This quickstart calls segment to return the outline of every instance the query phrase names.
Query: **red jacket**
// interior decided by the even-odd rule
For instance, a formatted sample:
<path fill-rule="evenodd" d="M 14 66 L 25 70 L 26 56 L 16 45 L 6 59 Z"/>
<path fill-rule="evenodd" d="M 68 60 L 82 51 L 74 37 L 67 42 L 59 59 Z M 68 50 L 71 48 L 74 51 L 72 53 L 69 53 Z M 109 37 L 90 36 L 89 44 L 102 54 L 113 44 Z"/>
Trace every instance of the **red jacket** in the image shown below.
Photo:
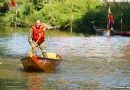
<path fill-rule="evenodd" d="M 36 27 L 35 23 L 32 27 L 33 33 L 32 31 L 33 36 L 33 40 L 37 42 L 36 43 L 40 44 L 41 43 L 44 41 L 45 36 L 44 32 L 44 28 L 45 28 L 43 24 L 41 24 L 39 28 L 36 28 Z"/>
<path fill-rule="evenodd" d="M 114 18 L 112 14 L 109 14 L 109 22 L 114 22 Z"/>
<path fill-rule="evenodd" d="M 15 6 L 15 1 L 13 0 L 11 0 L 11 6 Z"/>

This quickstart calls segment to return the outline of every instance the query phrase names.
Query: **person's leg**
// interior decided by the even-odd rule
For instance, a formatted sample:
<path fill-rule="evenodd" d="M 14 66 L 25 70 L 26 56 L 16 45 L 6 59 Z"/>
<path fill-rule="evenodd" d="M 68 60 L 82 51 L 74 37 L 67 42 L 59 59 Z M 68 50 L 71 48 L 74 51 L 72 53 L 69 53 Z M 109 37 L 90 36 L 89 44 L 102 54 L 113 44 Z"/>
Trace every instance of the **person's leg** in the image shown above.
<path fill-rule="evenodd" d="M 111 22 L 109 22 L 109 30 L 111 30 Z"/>
<path fill-rule="evenodd" d="M 44 42 L 40 44 L 39 43 L 39 47 L 42 53 L 43 57 L 47 57 L 45 49 L 45 43 Z"/>
<path fill-rule="evenodd" d="M 109 21 L 107 24 L 107 31 L 109 29 L 110 25 Z"/>
<path fill-rule="evenodd" d="M 111 26 L 112 30 L 114 30 L 114 23 L 112 21 Z"/>
<path fill-rule="evenodd" d="M 114 31 L 113 26 L 113 22 L 111 22 L 110 25 L 110 29 L 113 34 L 113 29 Z"/>

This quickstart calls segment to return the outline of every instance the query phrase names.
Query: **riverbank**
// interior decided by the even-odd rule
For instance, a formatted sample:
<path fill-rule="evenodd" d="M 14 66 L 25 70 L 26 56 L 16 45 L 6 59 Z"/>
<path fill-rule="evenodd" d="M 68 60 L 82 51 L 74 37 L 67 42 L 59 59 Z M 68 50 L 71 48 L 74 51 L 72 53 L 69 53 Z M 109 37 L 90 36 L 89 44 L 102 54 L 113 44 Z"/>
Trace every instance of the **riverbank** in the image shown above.
<path fill-rule="evenodd" d="M 37 0 L 35 1 L 28 1 L 22 0 L 24 1 L 18 0 L 16 0 L 17 4 L 17 7 L 11 8 L 10 9 L 7 13 L 4 14 L 0 20 L 2 22 L 7 24 L 8 23 L 12 25 L 16 25 L 17 22 L 17 26 L 24 27 L 29 26 L 33 23 L 38 19 L 39 19 L 43 22 L 47 24 L 48 29 L 54 29 L 67 30 L 71 30 L 69 29 L 73 28 L 73 31 L 80 32 L 80 30 L 83 31 L 79 28 L 75 28 L 77 27 L 75 21 L 80 19 L 90 10 L 88 9 L 93 9 L 97 6 L 100 5 L 96 0 L 92 0 L 84 1 L 79 2 L 78 0 L 70 1 L 68 0 L 64 1 L 60 1 L 50 0 L 53 2 L 45 1 L 40 0 L 42 1 L 37 2 Z M 10 3 L 8 0 L 8 4 Z M 77 22 L 80 24 L 82 23 Z M 95 3 L 97 4 L 92 4 Z M 91 4 L 91 8 L 90 6 Z M 25 2 L 27 3 L 24 3 Z"/>
<path fill-rule="evenodd" d="M 108 10 L 108 3 L 106 2 L 97 2 L 97 0 L 89 0 L 83 1 L 75 0 L 71 1 L 67 0 L 63 1 L 59 1 L 51 0 L 52 1 L 51 3 L 48 1 L 42 1 L 42 0 L 38 2 L 33 1 L 17 0 L 17 7 L 13 8 L 10 8 L 9 11 L 1 16 L 0 21 L 1 22 L 5 24 L 12 25 L 16 25 L 20 27 L 29 27 L 38 19 L 39 19 L 46 24 L 48 29 L 58 29 L 68 31 L 73 30 L 73 32 L 86 33 L 88 34 L 95 33 L 93 29 L 93 25 L 92 22 L 95 22 L 95 24 L 97 27 L 106 28 L 108 17 L 107 18 Z M 111 10 L 113 14 L 114 18 L 114 29 L 116 30 L 120 30 L 121 26 L 121 18 L 122 20 L 122 26 L 123 30 L 128 31 L 130 28 L 130 21 L 129 23 L 130 17 L 129 12 L 130 4 L 127 2 L 120 2 L 122 3 L 116 2 L 111 2 Z"/>

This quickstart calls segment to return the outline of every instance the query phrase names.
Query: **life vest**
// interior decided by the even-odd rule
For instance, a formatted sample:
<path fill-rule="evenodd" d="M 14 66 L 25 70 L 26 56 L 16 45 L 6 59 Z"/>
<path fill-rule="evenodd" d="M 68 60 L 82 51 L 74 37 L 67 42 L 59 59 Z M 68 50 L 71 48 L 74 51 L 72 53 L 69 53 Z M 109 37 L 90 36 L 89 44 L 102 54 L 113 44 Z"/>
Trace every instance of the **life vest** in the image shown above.
<path fill-rule="evenodd" d="M 11 0 L 11 6 L 14 7 L 15 5 L 15 1 L 13 0 Z"/>
<path fill-rule="evenodd" d="M 42 23 L 38 29 L 35 24 L 32 26 L 33 33 L 32 31 L 33 37 L 34 42 L 35 41 L 39 44 L 43 42 L 45 37 L 45 35 L 43 29 L 45 28 L 43 24 Z M 37 40 L 38 40 L 39 41 L 37 41 Z"/>
<path fill-rule="evenodd" d="M 113 15 L 109 15 L 109 22 L 114 22 L 114 18 Z"/>

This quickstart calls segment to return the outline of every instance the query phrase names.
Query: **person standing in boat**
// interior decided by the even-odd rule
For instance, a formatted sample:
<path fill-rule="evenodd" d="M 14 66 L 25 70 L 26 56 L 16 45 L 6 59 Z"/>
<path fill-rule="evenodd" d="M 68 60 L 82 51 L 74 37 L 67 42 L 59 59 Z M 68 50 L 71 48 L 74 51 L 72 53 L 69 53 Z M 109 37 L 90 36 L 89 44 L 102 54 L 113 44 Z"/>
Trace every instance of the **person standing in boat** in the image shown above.
<path fill-rule="evenodd" d="M 109 7 L 108 16 L 108 28 L 111 32 L 115 29 L 113 29 L 114 23 L 114 18 L 110 9 Z"/>
<path fill-rule="evenodd" d="M 44 58 L 46 55 L 44 48 L 45 50 L 45 42 L 44 44 L 45 37 L 45 33 L 46 29 L 43 23 L 39 20 L 38 19 L 34 25 L 33 24 L 29 34 L 28 39 L 29 42 L 32 47 L 32 53 L 36 54 L 36 47 L 40 48 L 40 49 L 42 53 Z"/>

